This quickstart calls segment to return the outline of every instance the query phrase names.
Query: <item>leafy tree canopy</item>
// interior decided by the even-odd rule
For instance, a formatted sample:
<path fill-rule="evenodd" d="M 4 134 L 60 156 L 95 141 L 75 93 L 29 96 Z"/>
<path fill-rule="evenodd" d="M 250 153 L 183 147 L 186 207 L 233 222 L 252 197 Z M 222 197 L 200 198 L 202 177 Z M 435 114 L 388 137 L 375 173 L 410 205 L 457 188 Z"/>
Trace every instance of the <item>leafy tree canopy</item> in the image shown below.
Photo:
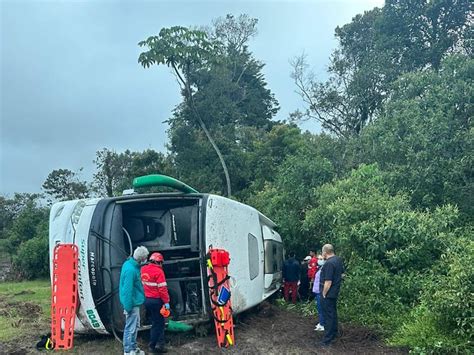
<path fill-rule="evenodd" d="M 77 173 L 67 169 L 60 169 L 56 170 L 53 170 L 48 176 L 42 186 L 48 196 L 57 201 L 79 199 L 88 197 L 90 193 L 89 188 L 86 182 L 80 180 Z"/>
<path fill-rule="evenodd" d="M 351 23 L 336 28 L 335 33 L 340 45 L 333 53 L 328 70 L 329 78 L 325 81 L 319 81 L 308 70 L 308 66 L 304 57 L 296 58 L 293 64 L 293 77 L 299 92 L 307 106 L 305 112 L 296 112 L 292 118 L 299 119 L 304 117 L 317 119 L 328 132 L 344 137 L 348 137 L 360 134 L 365 127 L 383 112 L 384 104 L 391 92 L 391 83 L 404 73 L 431 68 L 438 71 L 442 59 L 453 53 L 472 54 L 472 3 L 468 0 L 425 0 L 421 1 L 401 0 L 388 0 L 383 8 L 377 8 L 354 17 Z"/>

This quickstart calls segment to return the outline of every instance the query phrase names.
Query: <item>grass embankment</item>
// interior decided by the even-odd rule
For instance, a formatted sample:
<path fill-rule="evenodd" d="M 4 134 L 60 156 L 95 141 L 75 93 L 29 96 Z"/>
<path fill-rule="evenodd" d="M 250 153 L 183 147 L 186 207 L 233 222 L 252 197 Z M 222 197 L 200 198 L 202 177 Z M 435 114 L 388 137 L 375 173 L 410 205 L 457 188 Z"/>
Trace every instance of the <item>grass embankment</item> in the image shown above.
<path fill-rule="evenodd" d="M 14 350 L 20 353 L 35 353 L 35 343 L 40 340 L 41 336 L 50 332 L 50 299 L 51 295 L 50 280 L 41 280 L 17 282 L 4 282 L 0 283 L 0 353 L 9 353 Z M 74 350 L 66 352 L 74 354 L 105 354 L 121 352 L 121 344 L 115 341 L 114 337 L 88 336 L 76 336 L 74 343 Z"/>
<path fill-rule="evenodd" d="M 29 336 L 34 335 L 38 336 L 48 332 L 50 319 L 50 280 L 34 280 L 36 281 L 12 282 L 8 282 L 0 283 L 0 342 L 9 342 Z"/>

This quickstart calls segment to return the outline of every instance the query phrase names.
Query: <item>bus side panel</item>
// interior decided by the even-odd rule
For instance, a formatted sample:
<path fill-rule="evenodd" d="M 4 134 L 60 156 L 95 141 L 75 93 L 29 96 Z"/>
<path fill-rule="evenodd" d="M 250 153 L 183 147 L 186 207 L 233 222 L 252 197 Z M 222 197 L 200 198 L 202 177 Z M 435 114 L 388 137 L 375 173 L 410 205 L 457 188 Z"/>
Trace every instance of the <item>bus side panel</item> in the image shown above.
<path fill-rule="evenodd" d="M 230 254 L 229 276 L 231 276 L 232 306 L 234 312 L 238 313 L 257 305 L 262 301 L 264 286 L 264 257 L 263 240 L 258 212 L 251 207 L 220 196 L 209 195 L 206 206 L 206 219 L 205 228 L 206 248 L 212 247 L 226 249 Z"/>

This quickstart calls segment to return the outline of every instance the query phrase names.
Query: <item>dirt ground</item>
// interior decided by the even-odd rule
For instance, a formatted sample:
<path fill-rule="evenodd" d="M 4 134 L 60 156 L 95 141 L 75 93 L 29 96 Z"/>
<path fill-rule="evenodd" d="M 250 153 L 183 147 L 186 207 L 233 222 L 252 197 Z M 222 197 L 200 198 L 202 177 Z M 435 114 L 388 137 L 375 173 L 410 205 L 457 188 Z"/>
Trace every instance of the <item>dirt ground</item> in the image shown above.
<path fill-rule="evenodd" d="M 285 310 L 268 303 L 265 303 L 254 312 L 243 315 L 237 320 L 235 330 L 236 346 L 223 351 L 232 354 L 305 354 L 309 353 L 320 354 L 407 354 L 407 350 L 388 347 L 365 329 L 341 324 L 341 336 L 329 347 L 322 348 L 318 345 L 324 333 L 314 331 L 315 319 L 303 316 L 295 312 Z M 175 354 L 194 353 L 206 354 L 223 352 L 217 350 L 215 336 L 212 334 L 204 338 L 196 338 L 187 340 L 171 338 L 170 352 Z M 178 341 L 182 342 L 179 347 L 174 344 Z"/>
<path fill-rule="evenodd" d="M 217 354 L 221 353 L 238 354 L 305 354 L 309 353 L 320 354 L 407 354 L 407 350 L 387 347 L 375 336 L 363 328 L 341 324 L 341 335 L 331 347 L 322 348 L 318 346 L 322 333 L 313 331 L 315 320 L 292 311 L 288 311 L 269 303 L 265 303 L 253 311 L 240 316 L 236 321 L 235 330 L 236 346 L 232 348 L 221 350 L 217 347 L 215 337 L 211 327 L 208 336 L 200 337 L 193 332 L 182 334 L 167 334 L 169 354 Z M 121 344 L 112 337 L 82 336 L 76 336 L 74 350 L 66 353 L 81 354 L 122 354 Z M 37 329 L 36 332 L 26 335 L 21 341 L 0 343 L 0 354 L 17 354 L 38 353 L 34 346 L 41 336 L 48 329 Z M 139 335 L 139 343 L 142 349 L 146 349 L 148 331 Z M 29 314 L 36 311 L 26 305 L 18 308 L 20 313 L 27 309 Z"/>

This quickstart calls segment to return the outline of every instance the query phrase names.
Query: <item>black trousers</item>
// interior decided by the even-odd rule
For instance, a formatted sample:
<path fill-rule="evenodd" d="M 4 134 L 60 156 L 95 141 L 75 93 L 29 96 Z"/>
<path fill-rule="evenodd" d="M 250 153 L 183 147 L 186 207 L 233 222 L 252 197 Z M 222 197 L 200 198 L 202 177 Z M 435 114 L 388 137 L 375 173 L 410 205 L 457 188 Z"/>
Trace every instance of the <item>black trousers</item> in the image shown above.
<path fill-rule="evenodd" d="M 322 342 L 328 344 L 333 341 L 336 336 L 337 336 L 338 330 L 337 304 L 337 298 L 321 298 L 324 318 L 325 320 L 325 334 L 323 338 Z"/>
<path fill-rule="evenodd" d="M 165 338 L 164 334 L 165 326 L 165 322 L 164 317 L 159 313 L 164 303 L 161 299 L 155 298 L 146 298 L 145 303 L 144 303 L 149 316 L 152 321 L 152 326 L 150 332 L 150 340 L 149 347 L 153 348 L 158 345 L 159 346 L 165 346 Z"/>

